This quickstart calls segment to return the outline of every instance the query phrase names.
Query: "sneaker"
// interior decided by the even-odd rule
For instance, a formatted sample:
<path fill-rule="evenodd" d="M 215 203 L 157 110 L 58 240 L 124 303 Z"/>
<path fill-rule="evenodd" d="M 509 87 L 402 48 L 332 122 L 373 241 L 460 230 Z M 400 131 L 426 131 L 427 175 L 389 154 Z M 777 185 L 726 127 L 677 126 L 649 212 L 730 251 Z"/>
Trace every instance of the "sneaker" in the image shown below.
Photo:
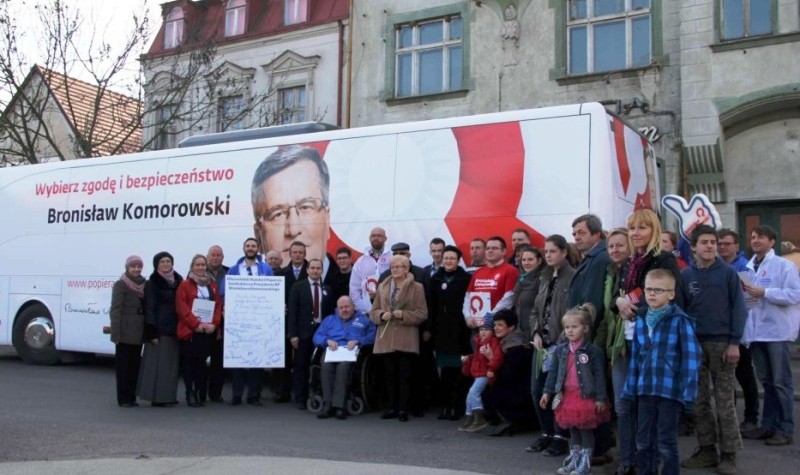
<path fill-rule="evenodd" d="M 542 450 L 542 455 L 556 457 L 565 455 L 568 451 L 568 443 L 566 439 L 559 437 L 553 437 L 553 439 L 549 446 L 543 452 Z"/>
<path fill-rule="evenodd" d="M 465 415 L 461 425 L 460 426 L 457 430 L 462 432 L 469 427 L 472 423 L 475 417 L 471 414 L 468 415 Z"/>
<path fill-rule="evenodd" d="M 525 451 L 531 453 L 541 452 L 547 448 L 551 443 L 554 437 L 545 435 L 542 435 L 536 439 L 530 446 L 525 448 Z"/>
<path fill-rule="evenodd" d="M 766 440 L 770 438 L 774 435 L 774 431 L 762 428 L 756 428 L 756 429 L 749 431 L 741 433 L 742 438 L 746 439 L 755 440 Z"/>
<path fill-rule="evenodd" d="M 717 451 L 715 446 L 711 445 L 705 446 L 697 447 L 692 455 L 687 459 L 680 462 L 680 466 L 683 468 L 692 468 L 690 469 L 716 467 L 719 462 Z"/>
<path fill-rule="evenodd" d="M 776 433 L 770 437 L 765 440 L 765 444 L 771 446 L 778 446 L 789 445 L 793 444 L 793 439 L 790 437 L 786 437 L 782 435 Z"/>
<path fill-rule="evenodd" d="M 720 460 L 717 466 L 717 473 L 721 475 L 734 475 L 737 473 L 736 466 L 736 453 L 724 453 L 724 452 L 720 454 Z"/>

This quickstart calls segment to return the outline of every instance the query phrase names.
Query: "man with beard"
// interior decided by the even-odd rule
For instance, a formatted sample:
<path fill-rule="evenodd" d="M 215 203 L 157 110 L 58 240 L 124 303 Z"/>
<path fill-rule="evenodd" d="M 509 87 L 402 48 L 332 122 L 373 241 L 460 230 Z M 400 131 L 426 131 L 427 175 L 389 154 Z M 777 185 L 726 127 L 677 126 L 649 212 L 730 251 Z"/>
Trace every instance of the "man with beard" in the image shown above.
<path fill-rule="evenodd" d="M 353 268 L 349 285 L 349 294 L 355 305 L 357 310 L 367 315 L 372 307 L 372 301 L 377 290 L 380 275 L 389 269 L 389 263 L 391 256 L 391 251 L 385 245 L 387 238 L 385 230 L 380 227 L 376 227 L 371 230 L 369 238 L 370 242 L 370 247 L 366 249 L 364 254 L 357 260 Z"/>
<path fill-rule="evenodd" d="M 232 375 L 233 397 L 230 405 L 241 405 L 245 383 L 248 388 L 246 403 L 258 406 L 262 405 L 260 398 L 262 386 L 261 381 L 263 370 L 259 368 L 236 368 L 231 371 Z M 247 238 L 243 245 L 244 256 L 238 260 L 236 264 L 230 268 L 227 275 L 244 276 L 272 276 L 273 272 L 267 264 L 262 261 L 258 251 L 258 243 L 255 238 Z"/>

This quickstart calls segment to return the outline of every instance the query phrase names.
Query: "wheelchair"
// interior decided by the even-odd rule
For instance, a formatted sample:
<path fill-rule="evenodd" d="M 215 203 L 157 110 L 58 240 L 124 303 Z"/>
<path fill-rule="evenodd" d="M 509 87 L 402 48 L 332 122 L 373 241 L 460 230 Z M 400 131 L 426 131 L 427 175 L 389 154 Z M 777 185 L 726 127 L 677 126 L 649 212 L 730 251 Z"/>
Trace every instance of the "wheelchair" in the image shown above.
<path fill-rule="evenodd" d="M 359 415 L 366 411 L 371 411 L 377 407 L 379 395 L 380 385 L 377 380 L 379 376 L 379 365 L 372 353 L 373 348 L 370 344 L 360 348 L 356 363 L 352 369 L 349 392 L 346 404 L 347 411 L 352 415 Z M 307 409 L 314 414 L 319 413 L 323 406 L 322 384 L 321 380 L 322 360 L 325 353 L 325 348 L 315 347 L 309 373 L 309 397 L 307 401 Z"/>

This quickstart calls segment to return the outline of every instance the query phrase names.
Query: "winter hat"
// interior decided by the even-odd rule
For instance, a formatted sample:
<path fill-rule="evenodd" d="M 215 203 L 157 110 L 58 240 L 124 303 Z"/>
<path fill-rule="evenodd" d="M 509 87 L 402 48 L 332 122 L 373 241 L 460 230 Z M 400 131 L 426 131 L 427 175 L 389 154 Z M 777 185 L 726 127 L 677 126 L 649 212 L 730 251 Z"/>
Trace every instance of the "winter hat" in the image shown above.
<path fill-rule="evenodd" d="M 479 328 L 486 328 L 492 330 L 493 330 L 493 316 L 491 313 L 487 313 L 483 318 L 483 320 Z"/>
<path fill-rule="evenodd" d="M 153 258 L 153 265 L 155 269 L 158 269 L 158 265 L 160 260 L 165 257 L 167 257 L 172 261 L 174 266 L 174 260 L 173 256 L 169 253 L 165 251 L 164 251 L 157 253 Z"/>
<path fill-rule="evenodd" d="M 127 269 L 133 265 L 136 264 L 143 266 L 143 262 L 142 258 L 137 255 L 130 255 L 126 260 L 125 265 L 125 269 Z"/>

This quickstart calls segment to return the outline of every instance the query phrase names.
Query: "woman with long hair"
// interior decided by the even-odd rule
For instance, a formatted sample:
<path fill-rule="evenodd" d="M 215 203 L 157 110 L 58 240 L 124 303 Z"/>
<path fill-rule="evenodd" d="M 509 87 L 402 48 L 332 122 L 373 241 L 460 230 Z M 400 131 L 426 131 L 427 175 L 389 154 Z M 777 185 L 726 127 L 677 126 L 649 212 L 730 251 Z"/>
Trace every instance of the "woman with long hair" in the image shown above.
<path fill-rule="evenodd" d="M 205 404 L 208 373 L 206 361 L 210 354 L 215 333 L 221 322 L 222 303 L 216 284 L 207 272 L 207 259 L 203 254 L 197 254 L 192 258 L 190 271 L 186 279 L 177 287 L 176 308 L 178 318 L 177 335 L 180 342 L 180 352 L 187 403 L 190 407 L 199 407 Z M 212 305 L 201 305 L 207 301 Z"/>
<path fill-rule="evenodd" d="M 569 289 L 576 271 L 571 265 L 569 259 L 570 246 L 562 235 L 551 235 L 545 241 L 544 256 L 547 267 L 542 271 L 538 294 L 535 300 L 530 323 L 534 348 L 536 352 L 532 371 L 533 401 L 541 400 L 543 393 L 549 365 L 548 360 L 562 336 L 561 318 L 569 307 Z M 569 433 L 556 426 L 553 410 L 550 404 L 543 406 L 534 404 L 542 433 L 527 450 L 534 452 L 543 452 L 551 457 L 566 454 L 568 447 L 567 438 Z"/>

